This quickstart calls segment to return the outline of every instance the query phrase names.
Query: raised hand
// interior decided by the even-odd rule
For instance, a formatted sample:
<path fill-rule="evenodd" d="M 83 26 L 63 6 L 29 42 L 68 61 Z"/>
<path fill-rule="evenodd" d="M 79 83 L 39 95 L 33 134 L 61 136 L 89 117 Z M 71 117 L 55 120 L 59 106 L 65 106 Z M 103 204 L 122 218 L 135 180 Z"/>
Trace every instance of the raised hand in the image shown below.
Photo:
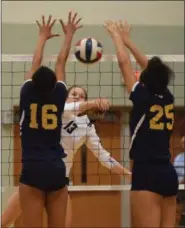
<path fill-rule="evenodd" d="M 72 13 L 71 11 L 68 15 L 68 20 L 67 24 L 64 24 L 64 23 L 61 19 L 59 20 L 61 24 L 62 28 L 63 31 L 65 35 L 70 34 L 68 35 L 73 35 L 77 29 L 81 28 L 82 27 L 84 26 L 80 25 L 79 26 L 79 22 L 80 22 L 82 18 L 77 19 L 77 15 L 79 14 L 75 13 L 72 17 Z"/>
<path fill-rule="evenodd" d="M 106 99 L 100 98 L 95 100 L 97 109 L 103 112 L 107 111 L 110 107 L 110 104 L 108 100 Z"/>
<path fill-rule="evenodd" d="M 107 30 L 111 37 L 113 37 L 117 35 L 119 35 L 119 29 L 118 25 L 114 22 L 110 21 L 105 21 L 105 26 L 104 26 Z"/>
<path fill-rule="evenodd" d="M 127 21 L 124 21 L 124 23 L 121 21 L 120 20 L 118 24 L 120 35 L 121 33 L 121 37 L 122 37 L 125 44 L 127 44 L 130 39 L 130 35 L 132 26 L 127 23 Z"/>
<path fill-rule="evenodd" d="M 42 23 L 39 23 L 39 21 L 36 21 L 39 28 L 39 36 L 43 37 L 46 41 L 47 40 L 51 38 L 59 36 L 59 34 L 54 34 L 52 33 L 52 29 L 56 21 L 56 19 L 52 21 L 51 22 L 52 16 L 50 15 L 47 21 L 47 23 L 45 22 L 45 18 L 46 17 L 42 16 Z"/>

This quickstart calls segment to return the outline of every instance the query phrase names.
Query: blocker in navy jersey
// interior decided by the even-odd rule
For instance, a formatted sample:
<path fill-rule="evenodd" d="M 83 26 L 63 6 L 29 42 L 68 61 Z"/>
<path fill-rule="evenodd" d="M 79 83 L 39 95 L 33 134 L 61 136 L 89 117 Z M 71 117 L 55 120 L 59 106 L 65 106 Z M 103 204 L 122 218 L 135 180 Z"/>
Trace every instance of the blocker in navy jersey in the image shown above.
<path fill-rule="evenodd" d="M 83 63 L 94 63 L 100 60 L 102 56 L 103 50 L 101 43 L 96 40 L 97 39 L 91 38 L 86 38 L 77 42 L 75 51 L 75 55 L 78 60 Z"/>
<path fill-rule="evenodd" d="M 130 99 L 133 103 L 133 108 L 131 113 L 130 122 L 131 137 L 130 154 L 130 158 L 134 160 L 170 160 L 169 139 L 173 128 L 174 120 L 174 98 L 168 89 L 165 94 L 161 95 L 152 94 L 145 86 L 140 83 L 136 82 L 130 95 Z"/>
<path fill-rule="evenodd" d="M 34 87 L 32 80 L 27 80 L 24 84 L 21 90 L 20 99 L 20 105 L 21 117 L 20 124 L 22 148 L 22 159 L 23 165 L 20 180 L 21 183 L 37 188 L 43 191 L 56 191 L 63 187 L 67 184 L 65 165 L 61 158 L 66 156 L 63 149 L 60 144 L 62 119 L 61 119 L 67 95 L 66 86 L 61 82 L 57 82 L 55 87 L 48 96 L 42 97 L 38 94 Z"/>
<path fill-rule="evenodd" d="M 61 82 L 57 82 L 55 87 L 47 99 L 43 101 L 34 89 L 33 85 L 32 80 L 27 80 L 22 87 L 20 97 L 20 111 L 21 117 L 20 121 L 21 139 L 23 151 L 23 160 L 36 159 L 46 159 L 62 157 L 64 154 L 63 149 L 60 148 L 60 142 L 61 128 L 62 122 L 61 117 L 63 112 L 67 94 L 66 86 Z M 41 151 L 40 149 L 54 150 L 51 154 Z M 32 153 L 28 152 L 33 149 Z M 44 87 L 44 81 L 43 84 Z"/>
<path fill-rule="evenodd" d="M 154 192 L 164 196 L 173 196 L 177 194 L 178 188 L 178 181 L 176 172 L 170 161 L 169 141 L 174 122 L 174 97 L 167 88 L 166 92 L 162 95 L 159 95 L 150 93 L 146 86 L 138 82 L 136 82 L 131 92 L 130 99 L 133 103 L 133 107 L 130 119 L 131 140 L 130 149 L 130 158 L 134 161 L 133 165 L 132 180 L 132 190 L 146 190 Z"/>

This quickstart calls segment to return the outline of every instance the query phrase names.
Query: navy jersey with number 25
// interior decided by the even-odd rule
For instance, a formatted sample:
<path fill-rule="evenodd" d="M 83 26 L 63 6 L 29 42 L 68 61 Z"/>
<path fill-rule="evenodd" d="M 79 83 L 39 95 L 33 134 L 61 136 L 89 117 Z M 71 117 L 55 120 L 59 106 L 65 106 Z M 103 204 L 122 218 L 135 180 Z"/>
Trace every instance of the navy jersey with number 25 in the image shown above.
<path fill-rule="evenodd" d="M 22 160 L 37 159 L 49 159 L 53 158 L 64 157 L 64 152 L 60 145 L 61 131 L 62 121 L 61 119 L 67 95 L 66 85 L 62 82 L 57 82 L 55 87 L 49 96 L 43 100 L 40 97 L 35 90 L 33 85 L 32 80 L 27 80 L 23 85 L 21 89 L 20 98 L 20 113 L 21 117 L 20 120 L 20 128 L 22 148 Z"/>
<path fill-rule="evenodd" d="M 170 160 L 169 142 L 170 136 L 173 129 L 174 119 L 174 98 L 170 91 L 167 89 L 166 93 L 162 95 L 151 94 L 148 90 L 142 83 L 136 82 L 133 87 L 132 91 L 130 95 L 130 99 L 133 103 L 133 108 L 131 113 L 130 122 L 131 139 L 130 152 L 130 158 L 134 160 Z"/>

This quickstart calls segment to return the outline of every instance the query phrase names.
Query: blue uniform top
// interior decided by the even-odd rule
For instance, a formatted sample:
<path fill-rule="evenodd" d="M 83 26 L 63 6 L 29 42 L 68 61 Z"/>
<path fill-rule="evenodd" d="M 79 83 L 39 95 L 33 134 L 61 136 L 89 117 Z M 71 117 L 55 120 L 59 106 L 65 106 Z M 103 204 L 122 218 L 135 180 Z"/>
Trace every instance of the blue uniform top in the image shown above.
<path fill-rule="evenodd" d="M 136 82 L 133 87 L 130 95 L 130 99 L 133 103 L 133 107 L 130 118 L 131 143 L 130 146 L 130 158 L 137 161 L 169 160 L 171 156 L 170 157 L 169 144 L 170 136 L 173 129 L 174 119 L 174 98 L 168 89 L 164 95 L 151 94 L 148 90 L 142 83 Z"/>
<path fill-rule="evenodd" d="M 67 95 L 66 85 L 62 82 L 57 82 L 55 87 L 50 95 L 43 102 L 42 100 L 35 90 L 33 85 L 32 80 L 27 80 L 23 85 L 21 89 L 20 96 L 20 116 L 21 114 L 20 123 L 20 129 L 22 148 L 22 160 L 36 160 L 55 159 L 60 158 L 65 156 L 63 149 L 60 145 L 61 132 L 62 120 L 62 115 Z"/>

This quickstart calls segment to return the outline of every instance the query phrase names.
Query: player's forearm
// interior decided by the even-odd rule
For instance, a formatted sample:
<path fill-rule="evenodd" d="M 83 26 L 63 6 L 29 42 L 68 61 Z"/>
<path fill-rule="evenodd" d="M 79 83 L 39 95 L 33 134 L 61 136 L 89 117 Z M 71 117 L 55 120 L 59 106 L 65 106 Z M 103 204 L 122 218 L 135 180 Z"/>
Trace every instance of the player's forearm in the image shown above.
<path fill-rule="evenodd" d="M 100 161 L 101 164 L 105 167 L 111 170 L 111 174 L 112 173 L 119 175 L 131 175 L 131 172 L 127 169 L 125 168 L 118 162 L 113 158 L 111 157 L 110 156 L 106 162 L 106 160 L 104 161 Z"/>
<path fill-rule="evenodd" d="M 131 172 L 127 169 L 123 167 L 118 163 L 111 168 L 111 172 L 119 175 L 131 175 Z"/>
<path fill-rule="evenodd" d="M 133 74 L 132 67 L 132 66 L 129 55 L 123 42 L 121 36 L 117 35 L 118 36 L 114 36 L 113 39 L 115 44 L 117 55 L 119 66 L 122 73 L 122 76 L 127 87 L 129 94 L 132 88 L 132 87 L 136 80 Z"/>
<path fill-rule="evenodd" d="M 80 102 L 79 109 L 80 112 L 84 112 L 91 109 L 95 109 L 97 106 L 95 100 L 90 101 Z"/>
<path fill-rule="evenodd" d="M 131 172 L 123 167 L 120 163 L 110 156 L 110 155 L 107 151 L 100 147 L 99 151 L 98 151 L 100 155 L 99 155 L 98 159 L 99 161 L 102 165 L 103 166 L 108 169 L 111 170 L 112 173 L 119 175 L 126 175 L 126 174 L 130 175 L 131 173 Z"/>
<path fill-rule="evenodd" d="M 46 43 L 46 39 L 41 36 L 40 36 L 37 44 L 35 52 L 33 58 L 32 64 L 34 68 L 34 69 L 38 69 L 40 66 L 42 62 L 43 58 L 44 48 Z"/>
<path fill-rule="evenodd" d="M 57 63 L 60 64 L 62 63 L 60 62 L 67 61 L 67 59 L 69 55 L 70 50 L 73 37 L 73 35 L 72 34 L 68 34 L 66 35 L 65 36 L 64 41 L 60 52 L 57 59 Z"/>
<path fill-rule="evenodd" d="M 122 175 L 131 175 L 131 172 L 127 169 L 123 167 L 120 163 L 113 158 L 112 157 L 108 160 L 111 160 L 111 165 L 112 163 L 111 168 L 111 172 L 115 174 Z"/>
<path fill-rule="evenodd" d="M 70 35 L 66 35 L 63 43 L 62 46 L 61 50 L 57 58 L 56 64 L 55 69 L 56 67 L 56 73 L 58 81 L 59 80 L 65 81 L 65 67 L 67 59 L 69 55 L 72 41 L 73 35 L 69 34 Z"/>
<path fill-rule="evenodd" d="M 120 35 L 115 35 L 113 38 L 113 40 L 115 45 L 118 61 L 120 63 L 125 63 L 125 64 L 129 62 L 130 60 L 130 58 L 128 52 L 126 51 L 124 43 L 123 44 L 122 39 Z"/>
<path fill-rule="evenodd" d="M 31 78 L 33 74 L 41 65 L 43 59 L 43 55 L 44 49 L 46 43 L 46 39 L 44 37 L 40 36 L 39 37 L 36 47 L 35 51 L 33 56 L 32 65 L 30 72 L 29 71 L 25 78 L 26 80 Z"/>
<path fill-rule="evenodd" d="M 127 47 L 131 52 L 138 63 L 142 69 L 145 69 L 147 67 L 148 63 L 148 59 L 136 46 L 133 41 L 129 39 L 125 44 Z"/>

